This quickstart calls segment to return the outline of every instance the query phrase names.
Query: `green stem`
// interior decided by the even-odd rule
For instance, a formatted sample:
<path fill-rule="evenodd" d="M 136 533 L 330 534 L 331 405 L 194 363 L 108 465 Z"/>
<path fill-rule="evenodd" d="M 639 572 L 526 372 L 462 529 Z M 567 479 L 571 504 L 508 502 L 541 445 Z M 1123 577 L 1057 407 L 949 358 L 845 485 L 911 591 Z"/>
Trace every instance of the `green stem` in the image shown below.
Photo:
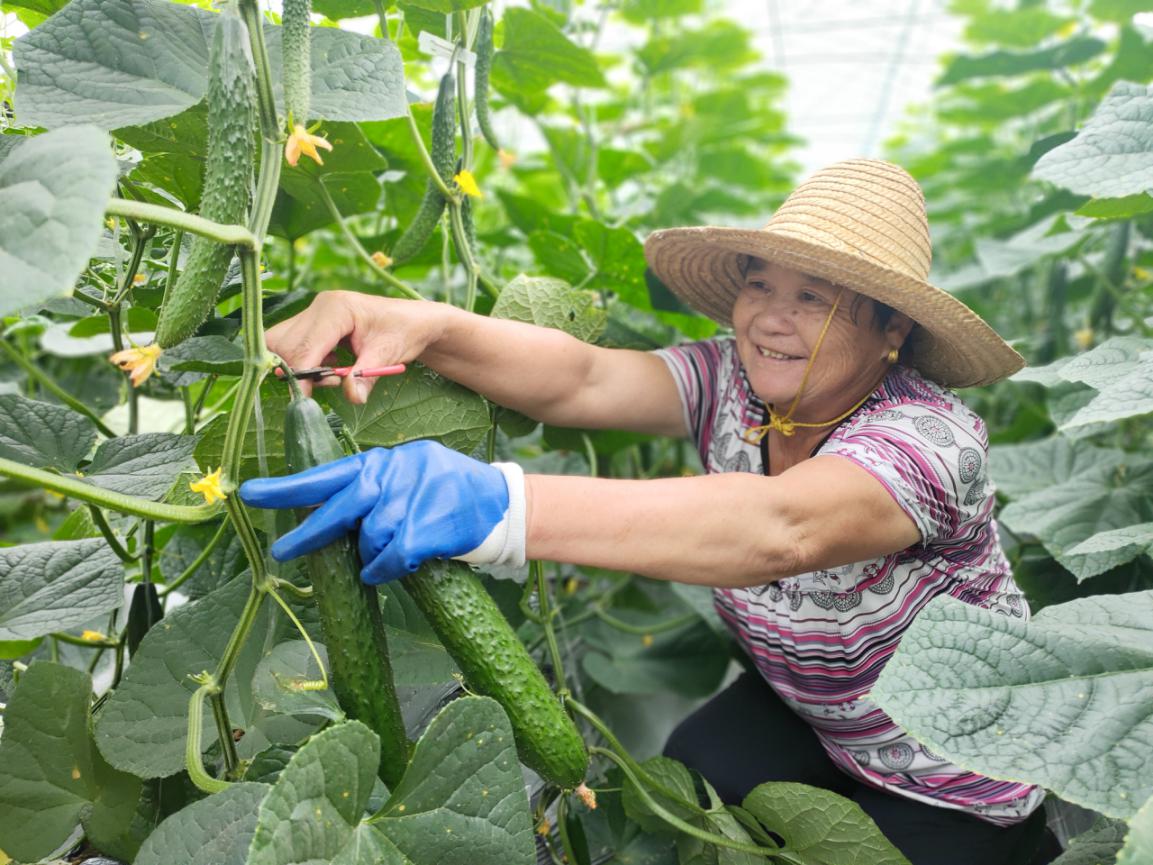
<path fill-rule="evenodd" d="M 671 813 L 658 803 L 647 791 L 628 763 L 612 751 L 601 747 L 594 746 L 589 748 L 590 753 L 602 756 L 616 764 L 633 783 L 639 796 L 646 806 L 658 817 L 672 827 L 683 833 L 702 841 L 720 847 L 769 858 L 778 857 L 787 862 L 800 864 L 803 860 L 798 860 L 779 850 L 773 850 L 732 840 L 696 827 Z"/>
<path fill-rule="evenodd" d="M 464 308 L 470 313 L 473 309 L 475 302 L 479 268 L 476 261 L 466 232 L 464 228 L 461 212 L 462 205 L 459 199 L 454 198 L 449 201 L 451 226 L 457 249 L 460 255 L 467 274 L 467 288 Z"/>
<path fill-rule="evenodd" d="M 133 250 L 120 287 L 113 299 L 109 302 L 109 306 L 119 306 L 124 300 L 133 287 L 146 249 L 155 233 L 155 228 L 151 226 L 142 232 L 130 219 L 129 224 L 132 228 L 131 232 L 133 237 Z"/>
<path fill-rule="evenodd" d="M 138 560 L 140 556 L 129 553 L 121 543 L 100 509 L 93 505 L 86 505 L 94 523 L 114 553 L 125 563 L 132 563 Z"/>
<path fill-rule="evenodd" d="M 201 752 L 201 736 L 203 724 L 203 700 L 205 695 L 212 692 L 215 686 L 205 681 L 194 693 L 189 700 L 188 719 L 188 732 L 185 758 L 187 771 L 190 779 L 197 788 L 208 794 L 221 792 L 232 786 L 227 782 L 214 778 L 208 774 L 204 767 Z"/>
<path fill-rule="evenodd" d="M 29 361 L 13 346 L 6 340 L 0 340 L 0 350 L 15 364 L 28 375 L 36 380 L 40 386 L 53 394 L 69 407 L 91 419 L 101 434 L 109 438 L 116 438 L 116 433 L 109 428 L 92 409 L 66 391 L 42 369 Z"/>
<path fill-rule="evenodd" d="M 247 638 L 266 595 L 266 591 L 252 587 L 244 608 L 218 664 L 214 677 L 223 693 L 224 684 L 235 666 L 244 643 Z"/>
<path fill-rule="evenodd" d="M 380 0 L 373 0 L 380 23 L 381 34 L 381 38 L 386 41 L 391 41 L 386 13 L 385 4 Z"/>
<path fill-rule="evenodd" d="M 184 233 L 183 229 L 177 229 L 174 233 L 170 250 L 166 276 L 164 293 L 161 305 L 162 307 L 167 301 L 178 274 L 178 265 L 182 242 Z"/>
<path fill-rule="evenodd" d="M 86 639 L 62 632 L 51 635 L 57 640 L 73 645 L 90 648 L 97 648 L 101 649 L 114 648 L 120 645 L 119 641 L 114 639 L 108 638 L 97 640 Z"/>
<path fill-rule="evenodd" d="M 594 608 L 596 617 L 612 627 L 626 633 L 646 636 L 676 629 L 696 621 L 699 617 L 696 613 L 691 613 L 672 619 L 656 623 L 650 626 L 634 625 L 616 617 L 599 608 Z"/>
<path fill-rule="evenodd" d="M 427 173 L 432 179 L 440 192 L 448 202 L 452 202 L 455 198 L 454 193 L 450 190 L 437 170 L 426 147 L 412 112 L 409 108 L 406 113 L 411 133 L 418 150 L 419 155 Z"/>
<path fill-rule="evenodd" d="M 410 299 L 423 299 L 421 294 L 386 270 L 379 266 L 348 227 L 334 200 L 321 179 L 317 178 L 316 186 L 331 216 L 336 223 L 347 240 L 358 254 L 378 276 L 393 288 Z"/>
<path fill-rule="evenodd" d="M 140 554 L 141 564 L 141 583 L 148 584 L 152 582 L 152 571 L 154 552 L 154 542 L 155 522 L 150 520 L 145 520 Z"/>
<path fill-rule="evenodd" d="M 537 559 L 530 563 L 530 570 L 536 584 L 541 622 L 545 635 L 554 671 L 557 692 L 564 697 L 569 694 L 564 674 L 563 662 L 552 621 L 556 613 L 552 609 L 548 583 L 545 577 L 543 563 Z"/>
<path fill-rule="evenodd" d="M 228 520 L 223 520 L 214 535 L 190 564 L 174 581 L 159 590 L 158 594 L 163 597 L 180 587 L 185 582 L 198 570 L 213 552 L 223 537 L 229 524 Z"/>
<path fill-rule="evenodd" d="M 212 710 L 224 763 L 225 774 L 233 774 L 239 766 L 239 757 L 236 749 L 223 691 L 209 693 Z"/>
<path fill-rule="evenodd" d="M 170 227 L 207 237 L 223 244 L 232 244 L 249 249 L 259 249 L 259 243 L 256 237 L 247 229 L 240 226 L 220 224 L 196 215 L 163 206 L 114 198 L 106 205 L 105 212 L 110 215 L 119 216 Z"/>
<path fill-rule="evenodd" d="M 129 514 L 159 521 L 193 524 L 203 522 L 219 514 L 220 508 L 214 505 L 184 506 L 162 503 L 104 489 L 88 484 L 77 478 L 54 474 L 44 470 L 34 468 L 0 457 L 0 475 L 34 486 L 46 489 L 92 504 Z"/>

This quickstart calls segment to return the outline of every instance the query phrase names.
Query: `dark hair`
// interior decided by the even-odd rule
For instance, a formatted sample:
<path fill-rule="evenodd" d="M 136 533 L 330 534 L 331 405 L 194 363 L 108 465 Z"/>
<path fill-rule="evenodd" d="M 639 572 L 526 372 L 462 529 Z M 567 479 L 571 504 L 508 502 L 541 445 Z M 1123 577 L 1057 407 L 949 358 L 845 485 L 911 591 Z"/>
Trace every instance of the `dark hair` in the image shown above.
<path fill-rule="evenodd" d="M 878 330 L 884 330 L 895 313 L 895 309 L 881 302 L 858 293 L 857 297 L 853 301 L 849 310 L 850 317 L 854 324 L 858 324 L 858 318 L 863 302 L 867 300 L 871 301 L 873 305 L 873 326 Z"/>

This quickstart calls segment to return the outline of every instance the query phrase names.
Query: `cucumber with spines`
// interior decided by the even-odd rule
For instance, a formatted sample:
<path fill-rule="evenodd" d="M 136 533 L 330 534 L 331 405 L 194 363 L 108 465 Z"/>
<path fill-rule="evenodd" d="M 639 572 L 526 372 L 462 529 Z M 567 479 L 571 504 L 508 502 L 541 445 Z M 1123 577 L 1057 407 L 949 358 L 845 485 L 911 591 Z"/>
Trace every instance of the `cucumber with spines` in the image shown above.
<path fill-rule="evenodd" d="M 432 122 L 432 147 L 430 155 L 435 169 L 446 186 L 451 184 L 456 161 L 455 146 L 455 80 L 451 71 L 442 76 L 434 108 Z M 429 178 L 421 205 L 416 215 L 393 247 L 391 258 L 398 264 L 410 259 L 420 252 L 431 237 L 444 211 L 447 201 L 433 178 Z"/>
<path fill-rule="evenodd" d="M 359 580 L 360 566 L 354 540 L 347 536 L 307 556 L 306 567 L 314 591 L 332 676 L 332 688 L 342 709 L 349 717 L 367 724 L 382 740 L 378 774 L 390 788 L 399 781 L 407 766 L 409 747 L 394 681 L 377 591 Z M 294 398 L 287 408 L 284 423 L 285 456 L 289 470 L 294 473 L 346 456 L 318 402 L 302 396 L 293 379 Z"/>
<path fill-rule="evenodd" d="M 238 12 L 231 6 L 226 6 L 217 18 L 209 60 L 208 111 L 208 134 L 203 189 L 199 215 L 219 224 L 245 224 L 251 195 L 254 162 L 255 94 L 255 75 L 247 29 Z M 195 333 L 212 312 L 233 255 L 233 246 L 221 244 L 201 235 L 192 240 L 185 267 L 162 302 L 154 341 L 163 349 L 171 348 Z"/>
<path fill-rule="evenodd" d="M 475 47 L 476 59 L 474 82 L 474 98 L 476 118 L 483 137 L 493 149 L 499 150 L 500 146 L 493 129 L 489 101 L 489 87 L 491 66 L 494 48 L 493 39 L 493 20 L 490 10 L 486 7 L 481 14 Z"/>
<path fill-rule="evenodd" d="M 311 93 L 310 29 L 311 0 L 284 0 L 282 19 L 282 70 L 286 111 L 293 124 L 306 125 L 309 118 Z"/>
<path fill-rule="evenodd" d="M 568 790 L 582 783 L 588 766 L 588 752 L 580 733 L 498 607 L 467 564 L 451 560 L 434 560 L 427 563 L 401 582 L 461 670 L 470 689 L 499 701 L 510 719 L 520 760 L 544 779 Z"/>

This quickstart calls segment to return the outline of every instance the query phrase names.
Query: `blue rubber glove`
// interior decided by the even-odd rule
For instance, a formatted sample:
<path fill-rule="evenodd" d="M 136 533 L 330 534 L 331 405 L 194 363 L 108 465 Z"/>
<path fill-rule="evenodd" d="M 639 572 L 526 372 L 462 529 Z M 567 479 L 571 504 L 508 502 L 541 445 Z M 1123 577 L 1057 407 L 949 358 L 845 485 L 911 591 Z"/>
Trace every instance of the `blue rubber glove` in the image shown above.
<path fill-rule="evenodd" d="M 434 442 L 418 441 L 388 449 L 378 448 L 285 477 L 254 479 L 242 484 L 238 493 L 246 504 L 264 508 L 320 507 L 300 525 L 274 542 L 270 552 L 278 562 L 315 551 L 359 527 L 359 550 L 363 565 L 361 579 L 373 585 L 406 576 L 430 558 L 458 558 L 476 564 L 523 564 L 525 559 L 524 472 L 514 463 L 485 464 Z"/>

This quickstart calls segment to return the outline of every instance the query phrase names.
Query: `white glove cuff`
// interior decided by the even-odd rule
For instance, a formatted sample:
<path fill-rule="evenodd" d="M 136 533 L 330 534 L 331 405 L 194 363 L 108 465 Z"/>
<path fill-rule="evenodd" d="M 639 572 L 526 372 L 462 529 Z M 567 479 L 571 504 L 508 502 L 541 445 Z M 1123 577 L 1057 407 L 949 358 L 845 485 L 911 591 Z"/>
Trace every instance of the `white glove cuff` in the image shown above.
<path fill-rule="evenodd" d="M 508 508 L 502 520 L 496 524 L 485 539 L 478 547 L 454 558 L 474 564 L 497 564 L 519 567 L 526 563 L 526 495 L 523 469 L 517 463 L 493 463 L 492 466 L 501 472 L 505 479 L 509 500 Z"/>

